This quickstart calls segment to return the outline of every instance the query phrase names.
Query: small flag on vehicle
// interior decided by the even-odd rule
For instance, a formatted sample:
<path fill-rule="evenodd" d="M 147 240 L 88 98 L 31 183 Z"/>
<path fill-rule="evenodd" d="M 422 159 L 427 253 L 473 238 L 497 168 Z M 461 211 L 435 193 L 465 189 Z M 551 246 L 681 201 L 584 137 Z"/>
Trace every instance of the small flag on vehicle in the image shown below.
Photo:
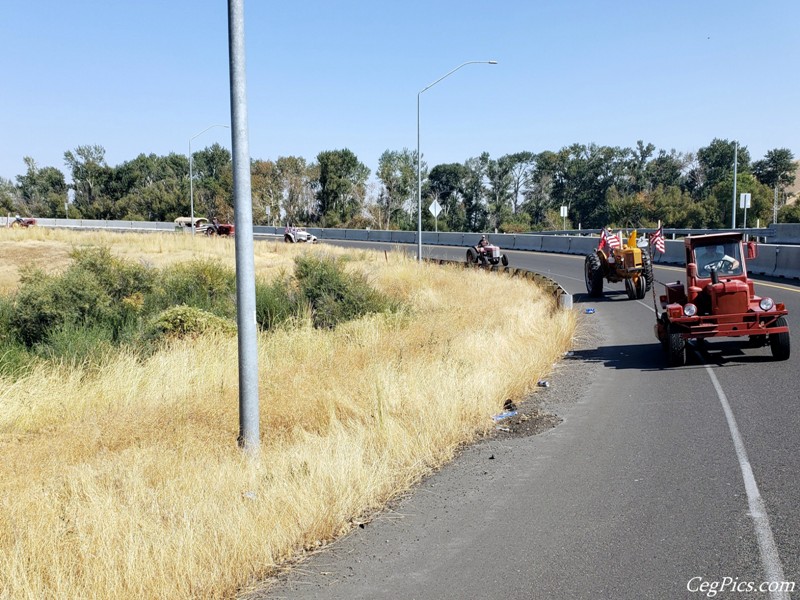
<path fill-rule="evenodd" d="M 659 220 L 659 225 L 657 230 L 650 235 L 650 243 L 657 250 L 661 253 L 665 253 L 665 240 L 663 232 L 663 226 Z"/>

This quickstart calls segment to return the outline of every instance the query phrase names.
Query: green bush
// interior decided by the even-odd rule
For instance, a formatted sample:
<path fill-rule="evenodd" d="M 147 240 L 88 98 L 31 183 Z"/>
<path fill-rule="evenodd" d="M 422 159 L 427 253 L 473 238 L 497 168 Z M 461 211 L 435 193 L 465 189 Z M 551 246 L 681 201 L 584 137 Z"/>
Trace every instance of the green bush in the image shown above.
<path fill-rule="evenodd" d="M 98 248 L 85 248 L 72 250 L 71 256 L 73 263 L 69 270 L 82 269 L 93 274 L 102 287 L 114 301 L 119 301 L 137 295 L 143 295 L 149 293 L 153 288 L 156 274 L 154 270 L 146 266 L 114 257 L 108 248 L 102 247 Z"/>
<path fill-rule="evenodd" d="M 237 329 L 235 323 L 230 320 L 222 318 L 211 313 L 195 307 L 181 305 L 166 309 L 157 316 L 149 325 L 148 338 L 173 338 L 190 337 L 213 332 L 228 334 L 235 334 Z"/>
<path fill-rule="evenodd" d="M 146 302 L 147 312 L 160 312 L 172 306 L 182 305 L 193 306 L 223 317 L 232 318 L 236 315 L 235 280 L 235 271 L 216 261 L 202 260 L 195 260 L 171 266 L 163 271 L 160 282 Z"/>
<path fill-rule="evenodd" d="M 51 361 L 64 363 L 73 367 L 94 367 L 101 366 L 111 355 L 116 345 L 113 330 L 101 324 L 92 324 L 80 325 L 73 323 L 67 323 L 55 328 L 49 333 L 46 343 L 39 344 L 34 349 L 35 353 L 42 358 Z"/>
<path fill-rule="evenodd" d="M 393 307 L 388 299 L 372 288 L 364 275 L 347 273 L 341 262 L 334 258 L 309 255 L 299 255 L 295 260 L 295 273 L 302 295 L 311 306 L 314 325 L 320 328 L 334 328 L 339 323 L 357 318 L 369 313 L 385 312 Z"/>
<path fill-rule="evenodd" d="M 292 284 L 291 280 L 283 274 L 271 282 L 257 281 L 255 290 L 256 312 L 256 319 L 261 329 L 268 330 L 288 321 L 301 313 L 300 304 L 303 300 L 298 295 Z"/>

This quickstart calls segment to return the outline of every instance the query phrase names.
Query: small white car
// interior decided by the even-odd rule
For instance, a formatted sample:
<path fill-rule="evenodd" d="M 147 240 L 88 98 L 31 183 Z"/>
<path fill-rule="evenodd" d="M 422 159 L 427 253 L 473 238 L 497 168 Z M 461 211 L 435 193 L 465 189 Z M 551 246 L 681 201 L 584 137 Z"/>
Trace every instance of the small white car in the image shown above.
<path fill-rule="evenodd" d="M 284 233 L 284 242 L 289 243 L 317 243 L 317 237 L 307 232 L 304 228 L 300 228 L 291 226 L 286 226 Z"/>

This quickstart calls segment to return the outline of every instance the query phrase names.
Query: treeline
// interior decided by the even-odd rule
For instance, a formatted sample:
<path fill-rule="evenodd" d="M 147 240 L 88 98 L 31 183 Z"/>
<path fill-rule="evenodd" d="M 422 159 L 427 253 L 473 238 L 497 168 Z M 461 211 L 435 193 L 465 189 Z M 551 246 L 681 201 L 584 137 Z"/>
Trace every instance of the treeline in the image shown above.
<path fill-rule="evenodd" d="M 653 226 L 659 219 L 672 228 L 728 227 L 731 222 L 735 155 L 737 160 L 736 190 L 752 194 L 747 224 L 772 222 L 776 195 L 779 222 L 800 222 L 800 205 L 787 203 L 787 188 L 794 184 L 796 167 L 792 151 L 784 148 L 769 150 L 761 160 L 752 161 L 747 148 L 734 141 L 716 139 L 695 153 L 668 152 L 639 141 L 634 148 L 573 144 L 558 151 L 520 152 L 492 159 L 487 152 L 458 164 L 420 165 L 422 176 L 423 228 L 447 231 L 487 231 L 516 232 L 566 228 L 629 227 Z M 313 162 L 293 156 L 251 161 L 251 182 L 254 224 L 273 225 L 289 223 L 313 226 L 388 229 L 417 229 L 417 159 L 415 150 L 386 151 L 380 156 L 376 178 L 350 149 L 322 151 Z M 29 157 L 23 158 L 28 171 L 13 182 L 0 178 L 0 211 L 30 216 L 120 220 L 170 221 L 190 213 L 189 157 L 173 153 L 166 156 L 142 155 L 115 167 L 106 164 L 104 147 L 95 145 L 64 152 L 64 159 L 71 181 L 57 167 L 40 167 Z M 227 221 L 233 220 L 233 187 L 231 153 L 216 143 L 192 155 L 194 214 Z M 442 208 L 436 221 L 427 207 L 435 200 Z M 559 214 L 562 205 L 568 208 L 566 223 Z"/>

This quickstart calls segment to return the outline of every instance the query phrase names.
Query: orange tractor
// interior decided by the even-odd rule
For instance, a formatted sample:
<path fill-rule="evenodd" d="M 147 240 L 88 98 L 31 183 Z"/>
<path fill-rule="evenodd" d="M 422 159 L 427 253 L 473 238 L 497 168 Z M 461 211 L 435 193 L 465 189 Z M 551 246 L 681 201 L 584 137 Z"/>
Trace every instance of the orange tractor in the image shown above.
<path fill-rule="evenodd" d="M 603 283 L 605 279 L 610 283 L 625 282 L 626 293 L 630 299 L 642 299 L 647 291 L 651 289 L 653 281 L 653 268 L 651 256 L 647 246 L 641 247 L 637 244 L 637 233 L 634 229 L 627 241 L 604 231 L 598 248 L 587 255 L 585 259 L 585 280 L 587 291 L 591 297 L 600 297 L 603 293 Z"/>

